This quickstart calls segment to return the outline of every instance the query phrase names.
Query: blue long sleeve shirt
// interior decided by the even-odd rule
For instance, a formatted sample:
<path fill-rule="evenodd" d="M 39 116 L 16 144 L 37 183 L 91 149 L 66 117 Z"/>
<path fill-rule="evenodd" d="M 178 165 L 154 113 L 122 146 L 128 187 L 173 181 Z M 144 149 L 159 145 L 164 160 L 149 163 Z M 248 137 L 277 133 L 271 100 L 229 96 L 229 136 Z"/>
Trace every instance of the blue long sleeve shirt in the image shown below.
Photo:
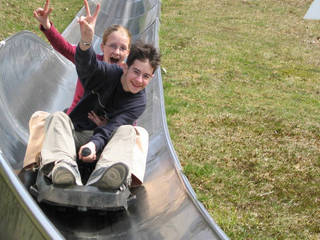
<path fill-rule="evenodd" d="M 90 140 L 95 144 L 97 152 L 101 152 L 110 139 L 114 131 L 121 125 L 133 124 L 144 111 L 146 104 L 146 96 L 145 89 L 135 94 L 124 91 L 123 87 L 120 80 L 123 73 L 122 69 L 115 64 L 110 64 L 97 60 L 95 52 L 93 51 L 92 47 L 85 51 L 82 51 L 79 46 L 77 46 L 75 58 L 76 69 L 80 80 L 85 90 L 84 94 L 80 101 L 69 115 L 74 125 L 76 131 L 87 130 L 94 130 L 94 133 Z M 107 119 L 107 123 L 105 126 L 99 127 L 88 118 L 88 113 L 98 108 L 103 111 Z"/>

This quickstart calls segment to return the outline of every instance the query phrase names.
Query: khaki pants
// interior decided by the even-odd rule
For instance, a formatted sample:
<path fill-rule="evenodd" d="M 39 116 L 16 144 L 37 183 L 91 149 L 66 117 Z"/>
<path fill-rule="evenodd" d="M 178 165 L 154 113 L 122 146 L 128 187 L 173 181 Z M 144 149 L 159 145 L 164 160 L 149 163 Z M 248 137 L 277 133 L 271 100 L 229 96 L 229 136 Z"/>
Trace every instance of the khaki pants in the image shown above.
<path fill-rule="evenodd" d="M 36 111 L 31 117 L 29 121 L 29 137 L 23 164 L 23 168 L 28 168 L 39 162 L 39 159 L 40 153 L 44 139 L 45 134 L 44 133 L 44 128 L 46 119 L 49 115 L 49 113 L 41 111 Z"/>
<path fill-rule="evenodd" d="M 138 185 L 142 183 L 145 172 L 147 152 L 148 150 L 148 134 L 146 130 L 140 127 L 134 127 L 130 125 L 124 125 L 119 127 L 103 150 L 96 164 L 96 170 L 102 167 L 108 167 L 114 163 L 121 162 L 127 165 L 129 169 L 129 178 L 133 173 L 133 185 Z M 56 161 L 63 160 L 68 162 L 73 165 L 76 164 L 77 152 L 80 147 L 88 142 L 94 131 L 75 131 L 74 127 L 71 120 L 68 115 L 62 112 L 57 112 L 47 116 L 45 123 L 45 135 L 41 151 L 41 158 L 42 158 L 40 166 L 41 168 L 52 165 Z"/>

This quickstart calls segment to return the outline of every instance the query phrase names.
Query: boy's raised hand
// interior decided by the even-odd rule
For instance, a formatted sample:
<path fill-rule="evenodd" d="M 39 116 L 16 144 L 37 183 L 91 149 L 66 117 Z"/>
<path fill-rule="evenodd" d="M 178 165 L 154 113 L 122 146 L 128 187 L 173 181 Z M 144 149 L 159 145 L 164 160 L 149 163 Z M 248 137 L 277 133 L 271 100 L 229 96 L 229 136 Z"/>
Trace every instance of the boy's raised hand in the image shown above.
<path fill-rule="evenodd" d="M 49 16 L 53 9 L 49 7 L 50 0 L 46 0 L 46 2 L 44 8 L 37 8 L 33 13 L 34 16 L 45 29 L 50 29 L 51 25 L 49 18 Z"/>
<path fill-rule="evenodd" d="M 80 23 L 81 40 L 84 42 L 91 43 L 93 39 L 94 31 L 95 26 L 98 14 L 100 10 L 100 4 L 97 4 L 97 6 L 93 15 L 91 15 L 89 6 L 87 0 L 84 0 L 84 4 L 86 11 L 86 16 L 81 16 L 78 20 L 79 25 Z M 80 44 L 81 49 L 85 50 L 85 49 L 89 48 Z"/>

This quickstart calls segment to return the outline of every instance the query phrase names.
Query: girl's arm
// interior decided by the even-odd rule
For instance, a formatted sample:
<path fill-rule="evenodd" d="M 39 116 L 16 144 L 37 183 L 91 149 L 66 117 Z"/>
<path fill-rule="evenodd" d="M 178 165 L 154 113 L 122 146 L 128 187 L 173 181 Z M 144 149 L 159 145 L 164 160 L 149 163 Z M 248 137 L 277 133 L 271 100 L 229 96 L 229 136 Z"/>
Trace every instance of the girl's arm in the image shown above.
<path fill-rule="evenodd" d="M 40 29 L 45 35 L 55 50 L 56 50 L 68 59 L 74 63 L 74 59 L 75 51 L 76 47 L 72 45 L 68 42 L 66 41 L 49 20 L 49 16 L 52 11 L 52 7 L 49 7 L 50 1 L 51 0 L 46 0 L 45 4 L 43 8 L 37 8 L 33 13 L 34 16 L 40 24 Z"/>

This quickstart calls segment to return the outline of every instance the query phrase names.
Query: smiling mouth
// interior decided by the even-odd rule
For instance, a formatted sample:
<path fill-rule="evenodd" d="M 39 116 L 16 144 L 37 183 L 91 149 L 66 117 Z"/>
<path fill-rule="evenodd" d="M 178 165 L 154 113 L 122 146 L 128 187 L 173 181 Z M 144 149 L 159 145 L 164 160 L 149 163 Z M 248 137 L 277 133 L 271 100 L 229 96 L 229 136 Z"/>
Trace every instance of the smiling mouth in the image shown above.
<path fill-rule="evenodd" d="M 132 82 L 131 81 L 131 85 L 135 88 L 141 88 L 141 86 L 139 85 L 137 85 Z"/>
<path fill-rule="evenodd" d="M 120 59 L 116 58 L 110 57 L 110 62 L 113 64 L 117 64 L 118 63 Z"/>

